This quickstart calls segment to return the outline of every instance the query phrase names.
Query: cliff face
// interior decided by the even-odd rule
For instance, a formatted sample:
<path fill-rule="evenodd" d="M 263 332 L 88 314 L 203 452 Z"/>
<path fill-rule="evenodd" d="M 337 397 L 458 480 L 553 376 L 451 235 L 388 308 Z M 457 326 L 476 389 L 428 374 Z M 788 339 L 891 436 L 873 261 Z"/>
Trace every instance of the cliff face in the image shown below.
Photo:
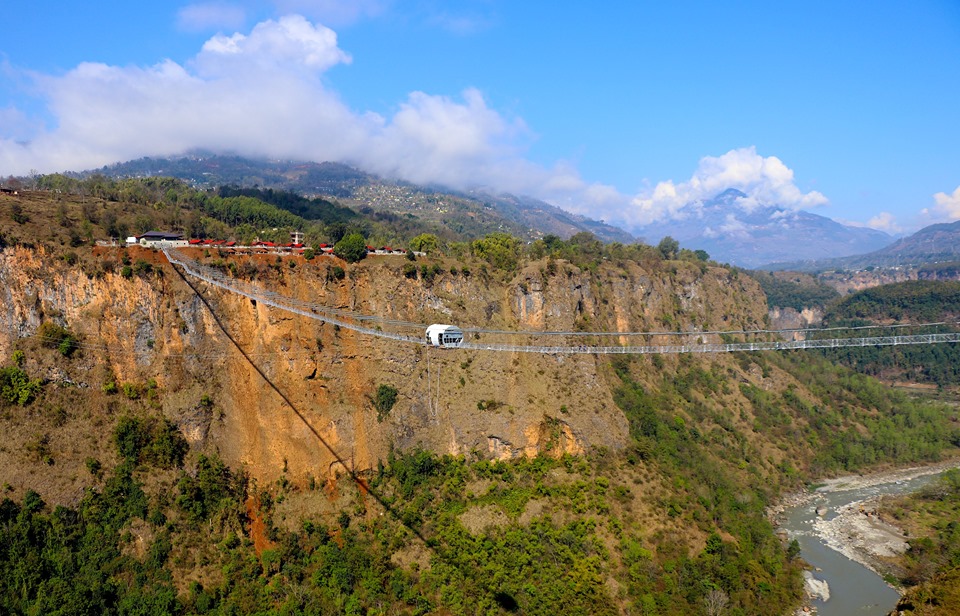
<path fill-rule="evenodd" d="M 372 470 L 393 446 L 503 459 L 519 456 L 577 454 L 597 445 L 617 449 L 627 443 L 627 421 L 612 400 L 605 357 L 428 349 L 421 346 L 367 336 L 265 306 L 201 283 L 194 283 L 234 341 L 226 336 L 201 300 L 159 253 L 130 248 L 129 258 L 154 263 L 152 270 L 127 278 L 111 271 L 91 278 L 79 268 L 53 262 L 41 252 L 19 248 L 0 251 L 0 282 L 2 289 L 0 352 L 6 356 L 45 320 L 54 321 L 82 335 L 80 358 L 70 361 L 68 376 L 50 370 L 40 376 L 98 390 L 104 382 L 158 382 L 160 411 L 177 424 L 195 447 L 218 451 L 228 464 L 245 466 L 256 479 L 273 480 L 285 472 L 292 481 L 326 480 L 345 470 Z M 570 331 L 715 330 L 761 327 L 767 311 L 754 281 L 723 269 L 678 262 L 650 272 L 631 262 L 620 268 L 605 264 L 595 272 L 584 272 L 564 262 L 535 263 L 504 283 L 483 275 L 442 272 L 429 280 L 402 276 L 400 260 L 382 257 L 349 266 L 342 281 L 329 274 L 333 259 L 230 257 L 258 273 L 256 283 L 283 295 L 360 313 L 419 323 L 442 322 L 493 329 L 540 329 Z M 379 384 L 398 389 L 397 403 L 386 413 L 378 412 L 372 400 Z M 565 341 L 528 339 L 523 344 L 593 344 L 597 340 L 568 337 Z M 122 251 L 97 255 L 100 260 L 118 260 Z M 623 337 L 605 340 L 603 345 L 631 342 Z M 294 411 L 267 379 L 293 404 Z M 214 404 L 200 404 L 204 395 Z"/>
<path fill-rule="evenodd" d="M 802 329 L 817 326 L 822 322 L 824 310 L 818 307 L 808 308 L 799 311 L 791 307 L 783 308 L 775 308 L 770 309 L 769 314 L 770 324 L 773 329 Z M 795 332 L 791 335 L 793 339 L 802 340 L 803 334 L 799 332 Z"/>

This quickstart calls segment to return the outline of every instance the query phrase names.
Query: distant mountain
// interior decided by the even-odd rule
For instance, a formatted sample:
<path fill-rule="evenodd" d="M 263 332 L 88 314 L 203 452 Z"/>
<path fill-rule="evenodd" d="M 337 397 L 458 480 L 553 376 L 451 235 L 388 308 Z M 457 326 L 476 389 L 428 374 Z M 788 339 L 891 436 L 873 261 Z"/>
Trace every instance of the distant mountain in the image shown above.
<path fill-rule="evenodd" d="M 110 177 L 146 177 L 153 176 L 172 177 L 184 180 L 200 188 L 210 188 L 229 185 L 244 187 L 257 187 L 287 190 L 308 196 L 321 195 L 339 197 L 348 197 L 354 188 L 369 184 L 373 177 L 343 164 L 325 162 L 317 163 L 260 160 L 234 156 L 197 153 L 191 155 L 168 158 L 144 158 L 112 165 L 86 173 L 101 173 Z"/>
<path fill-rule="evenodd" d="M 622 229 L 572 213 L 529 197 L 458 191 L 436 186 L 427 187 L 387 180 L 340 163 L 256 160 L 235 156 L 198 154 L 174 158 L 145 158 L 113 165 L 87 173 L 99 173 L 112 177 L 166 176 L 181 179 L 199 187 L 231 186 L 269 188 L 294 192 L 309 197 L 335 198 L 340 204 L 363 211 L 375 211 L 398 215 L 411 215 L 449 230 L 449 240 L 477 237 L 495 231 L 505 231 L 522 238 L 534 239 L 550 233 L 565 238 L 580 232 L 590 232 L 603 241 L 634 242 L 635 238 Z"/>
<path fill-rule="evenodd" d="M 890 243 L 893 239 L 885 233 L 871 229 L 843 225 L 829 218 L 804 211 L 797 211 L 775 205 L 759 204 L 737 189 L 728 189 L 712 199 L 693 202 L 683 207 L 678 213 L 678 220 L 650 225 L 635 231 L 651 239 L 670 235 L 687 248 L 706 250 L 714 260 L 754 268 L 774 262 L 807 260 L 856 254 L 878 249 Z"/>
<path fill-rule="evenodd" d="M 876 251 L 847 257 L 771 264 L 767 269 L 793 270 L 800 271 L 857 270 L 873 267 L 927 267 L 939 263 L 951 263 L 955 265 L 960 259 L 960 220 L 954 222 L 930 225 L 909 236 L 900 239 Z"/>

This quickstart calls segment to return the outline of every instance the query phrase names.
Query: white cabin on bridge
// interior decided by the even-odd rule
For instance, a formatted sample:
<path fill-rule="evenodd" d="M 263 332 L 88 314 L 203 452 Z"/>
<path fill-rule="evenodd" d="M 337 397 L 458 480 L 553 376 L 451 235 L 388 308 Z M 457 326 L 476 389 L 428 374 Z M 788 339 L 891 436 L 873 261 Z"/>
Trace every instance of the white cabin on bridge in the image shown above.
<path fill-rule="evenodd" d="M 427 327 L 425 336 L 427 345 L 431 346 L 446 347 L 459 347 L 463 341 L 464 335 L 462 330 L 456 326 L 444 324 L 433 324 Z"/>

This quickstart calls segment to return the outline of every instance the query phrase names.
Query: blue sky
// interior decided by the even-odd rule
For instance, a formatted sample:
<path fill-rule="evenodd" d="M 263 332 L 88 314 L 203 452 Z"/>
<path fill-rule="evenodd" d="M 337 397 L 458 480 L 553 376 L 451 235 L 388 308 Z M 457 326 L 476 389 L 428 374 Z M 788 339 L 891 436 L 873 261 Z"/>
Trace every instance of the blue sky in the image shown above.
<path fill-rule="evenodd" d="M 442 2 L 430 0 L 245 0 L 209 2 L 69 2 L 5 0 L 0 55 L 0 175 L 85 169 L 132 158 L 176 154 L 191 148 L 219 149 L 250 155 L 349 162 L 384 175 L 462 187 L 478 186 L 538 196 L 566 208 L 630 228 L 670 217 L 682 203 L 734 186 L 756 198 L 894 232 L 960 217 L 960 4 L 954 0 L 902 2 L 616 2 L 596 3 L 484 0 Z"/>

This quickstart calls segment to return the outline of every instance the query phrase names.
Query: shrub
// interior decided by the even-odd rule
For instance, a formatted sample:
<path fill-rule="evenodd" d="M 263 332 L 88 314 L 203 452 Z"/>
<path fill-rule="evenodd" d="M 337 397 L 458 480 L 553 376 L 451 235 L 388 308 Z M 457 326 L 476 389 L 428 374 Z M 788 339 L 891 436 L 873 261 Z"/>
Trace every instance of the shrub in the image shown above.
<path fill-rule="evenodd" d="M 402 269 L 402 273 L 406 278 L 415 279 L 417 276 L 417 266 L 413 263 L 408 262 L 403 265 Z"/>
<path fill-rule="evenodd" d="M 75 336 L 67 329 L 51 322 L 44 322 L 38 329 L 36 334 L 43 345 L 49 348 L 56 348 L 64 357 L 71 357 L 75 351 L 79 348 L 79 344 Z"/>
<path fill-rule="evenodd" d="M 150 263 L 143 259 L 138 259 L 134 265 L 131 273 L 141 276 L 146 275 L 152 272 L 153 268 Z"/>
<path fill-rule="evenodd" d="M 195 478 L 186 474 L 182 475 L 177 484 L 179 494 L 176 499 L 176 503 L 187 515 L 194 522 L 206 520 L 215 512 L 229 506 L 244 495 L 246 484 L 244 476 L 235 475 L 216 455 L 210 458 L 201 455 L 198 460 Z"/>
<path fill-rule="evenodd" d="M 665 236 L 658 244 L 657 248 L 662 258 L 666 260 L 676 258 L 679 248 L 679 242 L 670 236 Z"/>
<path fill-rule="evenodd" d="M 142 419 L 127 416 L 120 419 L 114 433 L 114 441 L 121 456 L 134 464 L 148 463 L 163 468 L 172 468 L 181 466 L 189 446 L 176 426 L 167 419 L 154 417 Z"/>
<path fill-rule="evenodd" d="M 31 380 L 27 374 L 19 366 L 8 366 L 0 369 L 0 397 L 4 402 L 24 406 L 33 401 L 42 389 L 42 382 L 39 378 Z"/>
<path fill-rule="evenodd" d="M 135 400 L 139 398 L 141 394 L 141 386 L 135 383 L 128 382 L 122 384 L 121 388 L 124 394 L 127 398 L 131 400 Z"/>
<path fill-rule="evenodd" d="M 377 417 L 378 421 L 382 421 L 392 409 L 396 402 L 398 397 L 398 390 L 393 386 L 386 384 L 380 384 L 373 399 L 374 405 L 377 411 Z"/>
<path fill-rule="evenodd" d="M 29 217 L 23 213 L 23 209 L 21 205 L 17 203 L 11 204 L 11 217 L 13 221 L 19 224 L 24 224 L 29 221 Z"/>
<path fill-rule="evenodd" d="M 413 238 L 410 242 L 410 247 L 412 251 L 423 252 L 428 254 L 437 251 L 440 244 L 440 240 L 436 235 L 428 233 L 424 233 Z"/>
<path fill-rule="evenodd" d="M 100 461 L 92 457 L 87 457 L 85 461 L 86 467 L 90 474 L 98 479 L 102 476 L 102 465 Z"/>

